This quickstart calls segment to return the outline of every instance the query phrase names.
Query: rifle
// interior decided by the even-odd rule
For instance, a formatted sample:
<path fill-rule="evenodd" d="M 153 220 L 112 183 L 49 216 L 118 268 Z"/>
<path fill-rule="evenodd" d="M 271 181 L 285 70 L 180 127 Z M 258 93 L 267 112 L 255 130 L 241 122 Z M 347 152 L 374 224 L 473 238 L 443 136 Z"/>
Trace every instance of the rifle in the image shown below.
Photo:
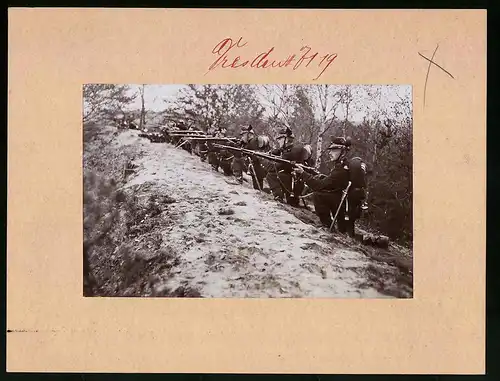
<path fill-rule="evenodd" d="M 173 137 L 190 138 L 198 137 L 200 138 L 207 137 L 206 135 L 200 134 L 189 134 L 177 133 L 169 134 L 169 136 Z"/>
<path fill-rule="evenodd" d="M 224 149 L 236 151 L 241 151 L 239 152 L 245 153 L 251 156 L 255 156 L 272 161 L 279 163 L 286 164 L 293 166 L 295 165 L 300 167 L 306 171 L 316 175 L 321 173 L 315 169 L 315 168 L 296 163 L 292 163 L 292 161 L 287 160 L 277 156 L 272 155 L 246 149 L 242 148 L 232 147 L 216 144 L 214 144 L 214 147 Z"/>
<path fill-rule="evenodd" d="M 204 132 L 203 131 L 191 130 L 167 130 L 166 133 L 170 135 L 175 134 L 182 134 L 186 135 L 197 134 L 204 134 Z"/>
<path fill-rule="evenodd" d="M 223 137 L 205 137 L 198 136 L 194 137 L 184 137 L 187 139 L 195 141 L 225 141 L 236 142 L 240 139 L 235 138 Z"/>

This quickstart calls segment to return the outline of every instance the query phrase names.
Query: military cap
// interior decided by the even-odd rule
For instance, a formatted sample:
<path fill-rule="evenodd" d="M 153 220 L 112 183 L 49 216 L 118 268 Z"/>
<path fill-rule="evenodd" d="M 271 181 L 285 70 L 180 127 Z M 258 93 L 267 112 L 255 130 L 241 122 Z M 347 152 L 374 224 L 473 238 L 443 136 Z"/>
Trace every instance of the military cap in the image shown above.
<path fill-rule="evenodd" d="M 243 127 L 240 134 L 243 135 L 241 134 L 250 133 L 254 133 L 253 127 L 250 125 L 247 127 Z"/>
<path fill-rule="evenodd" d="M 352 143 L 350 136 L 346 138 L 342 137 L 335 137 L 331 139 L 331 143 L 328 149 L 345 149 L 350 147 Z"/>
<path fill-rule="evenodd" d="M 280 131 L 280 133 L 277 138 L 287 137 L 294 138 L 294 135 L 292 130 L 288 127 Z"/>

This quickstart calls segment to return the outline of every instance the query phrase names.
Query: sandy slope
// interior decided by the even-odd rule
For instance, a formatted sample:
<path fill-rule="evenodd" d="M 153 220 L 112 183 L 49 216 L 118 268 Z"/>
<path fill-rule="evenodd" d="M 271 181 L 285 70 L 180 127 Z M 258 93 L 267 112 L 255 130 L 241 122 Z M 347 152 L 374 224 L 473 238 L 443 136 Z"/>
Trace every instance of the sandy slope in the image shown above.
<path fill-rule="evenodd" d="M 146 197 L 151 194 L 167 195 L 176 201 L 167 205 L 154 223 L 150 233 L 159 235 L 160 248 L 175 252 L 180 260 L 167 274 L 158 274 L 161 280 L 156 287 L 157 291 L 166 288 L 172 289 L 184 285 L 197 289 L 203 297 L 323 297 L 386 298 L 367 279 L 367 267 L 378 266 L 380 272 L 391 272 L 391 266 L 381 263 L 375 263 L 362 253 L 341 247 L 332 242 L 330 234 L 315 226 L 303 222 L 263 193 L 253 190 L 250 185 L 232 185 L 223 174 L 212 171 L 207 163 L 202 163 L 198 157 L 167 144 L 153 144 L 139 137 L 137 131 L 126 131 L 115 138 L 111 144 L 125 153 L 135 153 L 134 164 L 138 165 L 137 171 L 129 178 L 125 188 L 139 188 L 138 193 Z M 235 213 L 226 215 L 228 209 Z"/>

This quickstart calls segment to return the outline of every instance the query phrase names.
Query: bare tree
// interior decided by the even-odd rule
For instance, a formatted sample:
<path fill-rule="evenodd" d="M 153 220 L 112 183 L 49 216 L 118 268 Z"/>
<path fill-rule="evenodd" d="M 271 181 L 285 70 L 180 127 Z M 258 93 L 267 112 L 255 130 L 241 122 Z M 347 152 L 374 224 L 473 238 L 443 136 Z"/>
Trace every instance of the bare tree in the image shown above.
<path fill-rule="evenodd" d="M 293 109 L 290 122 L 294 127 L 296 136 L 300 142 L 312 145 L 313 148 L 316 149 L 315 144 L 316 145 L 319 126 L 316 119 L 313 102 L 308 85 L 295 85 L 294 91 L 294 95 L 292 99 L 293 105 Z"/>
<path fill-rule="evenodd" d="M 342 87 L 340 91 L 340 100 L 344 109 L 344 120 L 342 126 L 342 134 L 345 138 L 346 134 L 346 130 L 347 124 L 349 120 L 349 112 L 352 104 L 354 100 L 353 92 L 351 86 L 347 85 Z"/>
<path fill-rule="evenodd" d="M 339 92 L 336 86 L 323 84 L 321 85 L 312 86 L 311 95 L 314 99 L 313 103 L 316 108 L 316 113 L 319 117 L 319 128 L 316 145 L 317 147 L 317 158 L 316 165 L 319 169 L 322 161 L 322 157 L 323 137 L 333 126 L 336 119 L 336 113 L 341 100 Z"/>
<path fill-rule="evenodd" d="M 145 117 L 146 113 L 145 106 L 145 101 L 144 97 L 145 91 L 145 84 L 142 84 L 139 88 L 139 92 L 141 99 L 141 109 L 139 125 L 139 129 L 142 130 L 145 123 Z"/>
<path fill-rule="evenodd" d="M 261 88 L 261 97 L 264 106 L 268 111 L 268 131 L 272 138 L 276 134 L 278 129 L 285 127 L 287 127 L 293 130 L 292 121 L 294 109 L 294 98 L 297 87 L 297 85 L 263 85 Z"/>

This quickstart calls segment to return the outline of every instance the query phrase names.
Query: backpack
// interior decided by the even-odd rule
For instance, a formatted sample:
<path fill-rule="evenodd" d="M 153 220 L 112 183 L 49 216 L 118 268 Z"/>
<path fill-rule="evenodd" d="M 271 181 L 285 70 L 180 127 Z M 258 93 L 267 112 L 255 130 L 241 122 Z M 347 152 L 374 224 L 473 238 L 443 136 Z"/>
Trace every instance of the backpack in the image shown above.
<path fill-rule="evenodd" d="M 257 137 L 257 148 L 260 150 L 267 150 L 270 146 L 270 141 L 268 136 L 261 135 Z"/>
<path fill-rule="evenodd" d="M 351 189 L 366 189 L 366 176 L 367 168 L 366 163 L 364 163 L 362 159 L 358 157 L 354 157 L 347 162 L 351 184 Z"/>

